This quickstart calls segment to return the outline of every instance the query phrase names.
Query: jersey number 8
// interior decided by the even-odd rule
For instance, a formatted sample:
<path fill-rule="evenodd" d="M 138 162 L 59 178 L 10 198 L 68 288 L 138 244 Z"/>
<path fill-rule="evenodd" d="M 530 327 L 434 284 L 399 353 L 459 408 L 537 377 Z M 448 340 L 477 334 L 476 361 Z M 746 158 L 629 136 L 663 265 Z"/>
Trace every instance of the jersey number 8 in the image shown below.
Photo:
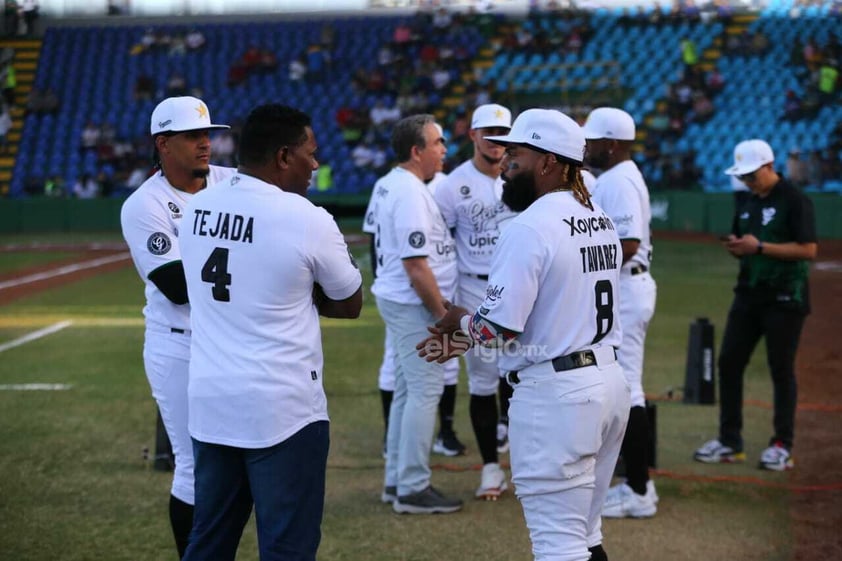
<path fill-rule="evenodd" d="M 613 325 L 614 318 L 613 303 L 613 288 L 611 282 L 607 280 L 601 280 L 596 282 L 594 287 L 595 293 L 596 321 L 597 332 L 591 344 L 596 344 L 601 340 L 610 332 Z"/>

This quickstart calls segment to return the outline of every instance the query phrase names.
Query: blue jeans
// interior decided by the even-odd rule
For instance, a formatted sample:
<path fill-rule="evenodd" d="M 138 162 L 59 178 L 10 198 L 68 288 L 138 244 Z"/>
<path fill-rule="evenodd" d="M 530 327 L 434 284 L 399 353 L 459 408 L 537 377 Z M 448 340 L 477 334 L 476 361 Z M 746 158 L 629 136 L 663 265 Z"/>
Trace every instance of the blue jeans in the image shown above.
<path fill-rule="evenodd" d="M 218 445 L 193 440 L 195 463 L 195 489 L 196 501 L 193 527 L 184 561 L 233 561 L 244 529 L 254 504 L 256 516 L 260 561 L 314 561 L 321 537 L 320 528 L 324 504 L 326 464 L 329 446 L 329 422 L 319 421 L 308 425 L 288 439 L 268 448 L 249 449 Z"/>

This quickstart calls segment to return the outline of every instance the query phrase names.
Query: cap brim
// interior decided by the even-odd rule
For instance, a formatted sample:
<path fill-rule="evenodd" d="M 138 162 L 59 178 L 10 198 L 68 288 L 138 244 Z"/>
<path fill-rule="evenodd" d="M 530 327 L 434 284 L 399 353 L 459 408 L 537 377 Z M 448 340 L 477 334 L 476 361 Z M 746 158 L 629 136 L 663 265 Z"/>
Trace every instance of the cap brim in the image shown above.
<path fill-rule="evenodd" d="M 472 130 L 476 130 L 486 128 L 500 128 L 511 129 L 511 125 L 505 125 L 497 123 L 478 123 L 480 124 L 470 126 Z"/>
<path fill-rule="evenodd" d="M 758 170 L 765 164 L 760 164 L 755 166 L 741 166 L 735 165 L 728 168 L 724 171 L 725 174 L 731 176 L 736 176 L 748 174 Z"/>
<path fill-rule="evenodd" d="M 185 132 L 199 130 L 211 130 L 226 129 L 230 129 L 231 127 L 227 125 L 220 125 L 212 124 L 207 126 L 197 128 L 179 129 L 171 129 L 168 131 L 162 131 L 165 132 Z"/>
<path fill-rule="evenodd" d="M 523 139 L 515 137 L 511 135 L 503 135 L 501 136 L 489 136 L 483 137 L 487 140 L 501 145 L 518 144 L 527 144 L 527 142 Z"/>

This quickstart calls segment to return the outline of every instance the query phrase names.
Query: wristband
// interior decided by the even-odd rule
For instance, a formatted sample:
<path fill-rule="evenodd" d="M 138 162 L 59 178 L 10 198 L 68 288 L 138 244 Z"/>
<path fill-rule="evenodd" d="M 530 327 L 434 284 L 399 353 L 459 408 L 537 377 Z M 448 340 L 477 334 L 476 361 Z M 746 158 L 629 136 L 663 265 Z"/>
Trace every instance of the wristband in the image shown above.
<path fill-rule="evenodd" d="M 764 246 L 762 241 L 759 241 L 757 247 L 757 251 L 755 252 L 759 255 L 762 255 Z"/>

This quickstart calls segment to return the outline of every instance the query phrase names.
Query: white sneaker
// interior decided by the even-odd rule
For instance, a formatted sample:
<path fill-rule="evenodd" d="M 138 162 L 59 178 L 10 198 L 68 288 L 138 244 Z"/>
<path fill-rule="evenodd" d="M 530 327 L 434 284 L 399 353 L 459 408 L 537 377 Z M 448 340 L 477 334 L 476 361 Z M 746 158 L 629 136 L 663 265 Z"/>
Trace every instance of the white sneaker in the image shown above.
<path fill-rule="evenodd" d="M 745 453 L 734 449 L 721 443 L 718 439 L 714 439 L 707 442 L 694 452 L 694 460 L 705 463 L 740 463 L 745 461 Z"/>
<path fill-rule="evenodd" d="M 776 442 L 763 451 L 760 458 L 758 468 L 763 469 L 777 471 L 786 471 L 794 468 L 794 461 L 789 451 L 780 442 Z"/>
<path fill-rule="evenodd" d="M 650 478 L 647 482 L 647 495 L 651 496 L 655 504 L 658 504 L 659 500 L 659 497 L 656 491 L 654 483 Z"/>
<path fill-rule="evenodd" d="M 498 463 L 490 463 L 483 466 L 480 486 L 477 490 L 475 494 L 478 499 L 483 499 L 489 501 L 496 501 L 499 497 L 508 487 L 506 479 L 506 475 Z"/>
<path fill-rule="evenodd" d="M 657 511 L 656 500 L 654 492 L 654 485 L 650 488 L 647 484 L 647 493 L 644 495 L 639 495 L 632 490 L 625 482 L 610 489 L 606 497 L 603 509 L 602 516 L 606 518 L 623 518 L 627 517 L 638 518 L 646 518 L 654 516 Z"/>

